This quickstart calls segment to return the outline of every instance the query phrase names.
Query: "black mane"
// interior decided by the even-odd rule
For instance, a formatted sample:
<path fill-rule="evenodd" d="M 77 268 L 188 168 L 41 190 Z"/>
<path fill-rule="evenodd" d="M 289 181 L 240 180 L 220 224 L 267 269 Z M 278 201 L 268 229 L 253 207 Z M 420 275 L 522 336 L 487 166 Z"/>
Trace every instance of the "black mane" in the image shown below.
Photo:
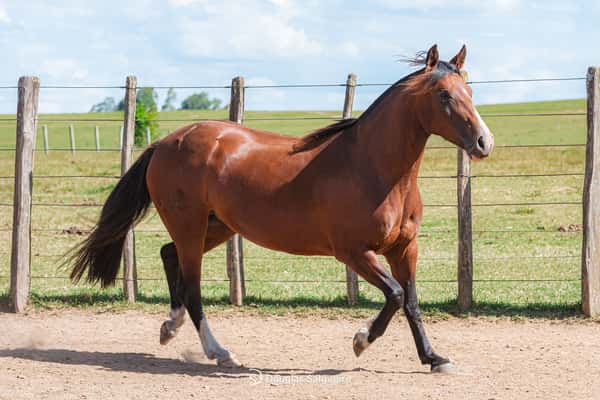
<path fill-rule="evenodd" d="M 319 129 L 299 139 L 298 143 L 293 146 L 292 154 L 309 150 L 321 144 L 334 135 L 355 125 L 370 115 L 377 106 L 395 89 L 399 87 L 405 87 L 410 80 L 425 73 L 425 67 L 404 77 L 393 84 L 382 93 L 358 118 L 351 118 L 343 119 L 334 123 Z M 451 73 L 455 73 L 460 74 L 459 69 L 453 64 L 443 61 L 439 61 L 438 66 L 427 75 L 427 79 L 430 83 L 434 83 L 443 77 Z M 413 66 L 417 66 L 425 64 L 424 52 L 420 52 L 413 58 L 403 60 Z"/>

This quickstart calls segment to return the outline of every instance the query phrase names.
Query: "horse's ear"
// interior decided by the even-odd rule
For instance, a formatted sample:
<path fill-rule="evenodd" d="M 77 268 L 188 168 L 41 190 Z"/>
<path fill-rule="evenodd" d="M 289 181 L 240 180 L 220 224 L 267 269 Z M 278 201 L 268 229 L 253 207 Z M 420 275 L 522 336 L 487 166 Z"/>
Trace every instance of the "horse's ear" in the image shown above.
<path fill-rule="evenodd" d="M 466 47 L 466 45 L 463 45 L 459 52 L 450 60 L 450 64 L 454 64 L 460 71 L 462 69 L 464 65 L 467 52 Z"/>
<path fill-rule="evenodd" d="M 437 44 L 435 44 L 428 50 L 425 64 L 426 68 L 426 71 L 434 70 L 437 66 L 439 61 L 439 55 L 438 51 Z"/>

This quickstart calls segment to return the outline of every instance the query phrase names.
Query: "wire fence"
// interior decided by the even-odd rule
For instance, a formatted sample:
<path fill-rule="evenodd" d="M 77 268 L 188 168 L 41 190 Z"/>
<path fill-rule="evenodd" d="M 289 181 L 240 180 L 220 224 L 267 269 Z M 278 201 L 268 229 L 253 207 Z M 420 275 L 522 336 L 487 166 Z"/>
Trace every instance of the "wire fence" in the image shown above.
<path fill-rule="evenodd" d="M 519 173 L 509 172 L 473 173 L 468 176 L 474 185 L 481 180 L 508 179 L 515 181 L 524 181 L 540 178 L 558 179 L 584 177 L 583 170 L 570 170 L 563 172 L 547 172 L 542 168 L 538 171 Z M 554 200 L 549 193 L 545 200 L 519 201 L 496 201 L 474 202 L 471 206 L 476 208 L 565 207 L 582 206 L 582 201 Z M 474 256 L 474 262 L 509 262 L 561 260 L 574 261 L 581 258 L 576 250 L 572 253 L 548 254 L 513 254 L 505 256 Z M 542 234 L 565 235 L 576 238 L 582 231 L 577 227 L 564 231 L 544 227 L 540 229 L 474 229 L 473 233 L 480 236 L 503 234 L 526 236 Z M 41 172 L 32 176 L 33 182 L 55 180 L 63 182 L 74 180 L 83 184 L 86 180 L 117 180 L 120 175 L 87 173 L 77 174 L 53 174 Z M 522 113 L 483 113 L 482 118 L 543 118 L 586 117 L 586 112 L 526 112 Z M 495 147 L 497 151 L 519 149 L 529 149 L 533 151 L 544 151 L 555 148 L 574 149 L 585 149 L 586 143 L 534 143 L 530 144 L 500 144 Z M 578 283 L 581 279 L 575 276 L 564 278 L 549 277 L 532 279 L 518 278 L 473 278 L 474 283 L 516 283 L 557 282 Z M 82 209 L 102 207 L 103 203 L 95 201 L 36 201 L 32 202 L 34 213 L 41 208 L 69 208 Z M 565 78 L 542 78 L 470 81 L 471 85 L 535 83 L 573 81 L 584 81 L 586 77 L 569 77 Z M 343 284 L 348 282 L 344 279 L 282 279 L 274 277 L 267 279 L 244 279 L 249 283 L 294 284 Z M 244 117 L 244 122 L 335 121 L 342 118 L 328 116 L 260 117 Z M 31 229 L 34 242 L 39 235 L 69 236 L 75 239 L 87 235 L 91 224 L 74 233 L 67 228 L 62 229 L 35 226 Z M 247 85 L 243 88 L 254 90 L 334 87 L 339 88 L 347 87 L 347 83 L 304 84 Z M 95 123 L 106 122 L 123 123 L 123 119 L 113 118 L 45 117 L 37 117 L 38 123 L 76 122 Z M 146 88 L 161 89 L 231 89 L 232 85 L 154 85 L 156 86 L 137 86 L 137 90 Z M 126 89 L 120 85 L 41 85 L 41 89 Z M 251 254 L 244 255 L 244 262 L 250 270 L 254 261 L 293 260 L 294 256 L 278 256 L 274 254 L 259 256 Z M 438 229 L 424 227 L 419 233 L 419 237 L 457 234 L 456 228 Z M 459 174 L 432 175 L 426 174 L 418 177 L 420 181 L 454 180 L 463 176 Z M 456 254 L 448 254 L 438 257 L 428 257 L 425 253 L 419 260 L 428 262 L 437 261 L 456 262 Z M 159 118 L 158 123 L 182 123 L 209 120 L 201 118 Z M 452 209 L 457 207 L 456 202 L 425 202 L 425 209 L 445 208 Z M 34 272 L 30 278 L 37 280 L 67 280 L 68 276 L 40 274 Z M 93 152 L 120 153 L 122 148 L 114 147 L 100 149 L 81 147 L 76 152 Z M 161 234 L 167 239 L 164 229 L 138 228 L 135 234 Z M 428 277 L 418 281 L 422 283 L 457 283 L 457 279 L 436 279 Z M 136 258 L 140 260 L 157 259 L 158 248 L 150 255 L 137 249 Z M 61 258 L 63 253 L 35 253 L 34 258 Z M 142 282 L 164 281 L 165 277 L 139 276 L 135 279 Z M 355 83 L 355 88 L 366 87 L 389 86 L 391 83 Z M 427 150 L 450 150 L 456 147 L 445 145 L 430 145 Z M 223 283 L 230 282 L 227 278 L 205 278 L 204 282 Z M 73 152 L 73 147 L 51 148 L 51 152 Z M 222 260 L 224 270 L 225 260 L 221 254 L 206 258 L 215 261 Z M 14 174 L 0 175 L 0 180 L 12 181 Z M 10 208 L 14 205 L 9 201 L 1 201 L 0 207 Z M 0 118 L 0 122 L 16 122 L 15 118 Z M 7 152 L 14 151 L 14 147 L 1 147 L 0 151 Z M 0 86 L 0 89 L 16 89 L 18 86 Z M 0 232 L 10 232 L 11 228 L 0 228 Z M 36 153 L 44 152 L 42 148 L 35 148 Z M 8 275 L 0 275 L 0 279 L 9 279 Z M 135 241 L 138 247 L 139 238 Z"/>

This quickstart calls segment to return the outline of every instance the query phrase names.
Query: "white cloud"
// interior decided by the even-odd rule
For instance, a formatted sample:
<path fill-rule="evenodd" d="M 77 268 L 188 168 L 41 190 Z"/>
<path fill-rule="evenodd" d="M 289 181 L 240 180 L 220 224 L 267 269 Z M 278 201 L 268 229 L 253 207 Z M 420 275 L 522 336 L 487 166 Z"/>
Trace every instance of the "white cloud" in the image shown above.
<path fill-rule="evenodd" d="M 275 83 L 272 79 L 264 77 L 252 77 L 245 80 L 245 85 L 248 86 L 267 86 L 274 85 Z"/>
<path fill-rule="evenodd" d="M 73 5 L 71 0 L 46 1 L 42 0 L 0 0 L 0 43 L 13 62 L 0 64 L 1 84 L 11 85 L 22 75 L 39 75 L 43 85 L 60 84 L 121 85 L 128 74 L 137 75 L 140 84 L 166 86 L 227 85 L 236 74 L 248 77 L 247 84 L 343 82 L 348 71 L 356 72 L 360 82 L 393 82 L 409 71 L 405 65 L 396 63 L 397 55 L 410 55 L 435 43 L 439 43 L 442 59 L 449 59 L 464 42 L 469 48 L 467 67 L 472 80 L 553 76 L 583 76 L 587 66 L 597 63 L 592 52 L 587 51 L 587 44 L 598 40 L 599 32 L 595 25 L 600 7 L 598 1 L 585 7 L 576 2 L 505 0 L 375 0 L 353 3 L 351 7 L 342 7 L 342 1 L 326 2 L 315 0 L 171 0 L 160 2 L 149 0 L 106 0 L 102 3 L 86 2 L 82 5 Z M 341 95 L 328 94 L 329 89 L 248 89 L 247 109 L 341 109 Z M 473 85 L 478 102 L 584 97 L 584 85 L 577 81 L 553 84 Z M 121 97 L 122 91 L 85 93 L 79 90 L 44 90 L 40 98 L 47 111 L 84 111 L 107 95 Z M 357 91 L 356 108 L 365 108 L 384 88 L 362 87 Z M 0 111 L 14 112 L 13 97 L 4 103 L 0 96 Z M 228 89 L 210 89 L 210 95 L 228 100 Z M 176 89 L 180 101 L 194 89 Z M 47 24 L 49 14 L 56 21 Z M 167 90 L 160 90 L 161 100 Z M 359 21 L 358 26 L 347 21 Z"/>
<path fill-rule="evenodd" d="M 394 9 L 425 9 L 443 7 L 449 3 L 443 0 L 377 0 L 376 2 L 386 7 Z"/>
<path fill-rule="evenodd" d="M 272 105 L 275 104 L 282 104 L 287 92 L 283 90 L 275 88 L 262 88 L 257 90 L 247 89 L 251 92 L 247 91 L 246 100 L 246 108 L 251 109 L 259 109 L 264 110 L 271 109 L 278 109 Z M 245 80 L 245 86 L 268 86 L 273 85 L 276 83 L 271 79 L 263 77 L 252 77 Z"/>
<path fill-rule="evenodd" d="M 195 12 L 190 16 L 185 17 L 181 25 L 182 42 L 182 51 L 191 56 L 216 57 L 229 57 L 233 54 L 239 58 L 263 59 L 265 56 L 290 57 L 321 53 L 322 45 L 315 39 L 309 36 L 304 28 L 297 26 L 292 20 L 299 12 L 290 1 L 273 1 L 274 7 L 269 7 L 259 1 L 245 3 L 243 7 L 236 2 L 206 3 L 202 2 L 194 3 L 193 8 Z M 188 5 L 191 0 L 173 0 L 177 2 L 187 2 Z"/>
<path fill-rule="evenodd" d="M 10 17 L 9 17 L 7 12 L 5 8 L 1 5 L 0 6 L 0 23 L 10 23 L 11 21 Z"/>
<path fill-rule="evenodd" d="M 40 66 L 40 71 L 46 74 L 53 79 L 64 80 L 64 82 L 77 81 L 83 81 L 88 75 L 88 71 L 80 65 L 80 63 L 71 59 L 47 59 L 42 62 Z"/>
<path fill-rule="evenodd" d="M 341 49 L 344 54 L 351 57 L 358 57 L 359 55 L 359 49 L 357 45 L 355 43 L 351 42 L 345 42 L 341 45 Z"/>
<path fill-rule="evenodd" d="M 174 7 L 183 7 L 191 5 L 195 3 L 204 2 L 203 0 L 168 0 L 168 4 Z"/>
<path fill-rule="evenodd" d="M 521 0 L 456 0 L 451 2 L 444 0 L 376 0 L 376 2 L 385 7 L 398 10 L 401 9 L 427 10 L 432 9 L 440 9 L 455 10 L 459 8 L 466 8 L 488 11 L 512 11 L 516 9 L 520 6 Z"/>
<path fill-rule="evenodd" d="M 503 11 L 512 11 L 516 9 L 520 6 L 520 0 L 494 0 L 493 2 L 496 8 L 497 9 Z"/>

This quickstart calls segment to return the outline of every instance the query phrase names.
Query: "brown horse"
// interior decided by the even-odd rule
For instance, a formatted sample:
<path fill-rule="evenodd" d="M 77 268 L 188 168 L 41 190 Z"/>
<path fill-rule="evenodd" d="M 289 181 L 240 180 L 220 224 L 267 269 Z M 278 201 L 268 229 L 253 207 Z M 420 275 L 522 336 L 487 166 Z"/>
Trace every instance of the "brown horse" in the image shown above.
<path fill-rule="evenodd" d="M 114 283 L 118 271 L 125 235 L 129 228 L 143 217 L 152 201 L 173 241 L 161 248 L 171 299 L 171 315 L 161 328 L 161 343 L 165 344 L 176 335 L 187 310 L 198 332 L 206 355 L 224 366 L 240 366 L 234 355 L 215 340 L 203 315 L 200 288 L 202 255 L 237 233 L 261 246 L 294 254 L 333 256 L 383 292 L 385 303 L 382 310 L 355 334 L 353 345 L 357 357 L 383 333 L 395 312 L 404 308 L 421 362 L 431 366 L 432 371 L 444 371 L 451 367 L 449 360 L 434 353 L 425 333 L 416 296 L 415 277 L 417 257 L 417 236 L 422 214 L 422 204 L 417 184 L 418 170 L 429 134 L 434 133 L 466 150 L 473 159 L 489 156 L 493 146 L 493 136 L 473 106 L 470 89 L 459 74 L 467 53 L 465 47 L 449 62 L 440 61 L 435 44 L 426 54 L 411 60 L 425 67 L 394 84 L 357 119 L 343 120 L 299 139 L 248 128 L 233 123 L 213 121 L 193 124 L 179 129 L 147 149 L 123 177 L 107 199 L 96 227 L 75 253 L 72 279 L 77 282 L 87 270 L 86 280 L 106 286 Z M 383 254 L 390 265 L 391 273 L 378 261 L 377 254 Z"/>

